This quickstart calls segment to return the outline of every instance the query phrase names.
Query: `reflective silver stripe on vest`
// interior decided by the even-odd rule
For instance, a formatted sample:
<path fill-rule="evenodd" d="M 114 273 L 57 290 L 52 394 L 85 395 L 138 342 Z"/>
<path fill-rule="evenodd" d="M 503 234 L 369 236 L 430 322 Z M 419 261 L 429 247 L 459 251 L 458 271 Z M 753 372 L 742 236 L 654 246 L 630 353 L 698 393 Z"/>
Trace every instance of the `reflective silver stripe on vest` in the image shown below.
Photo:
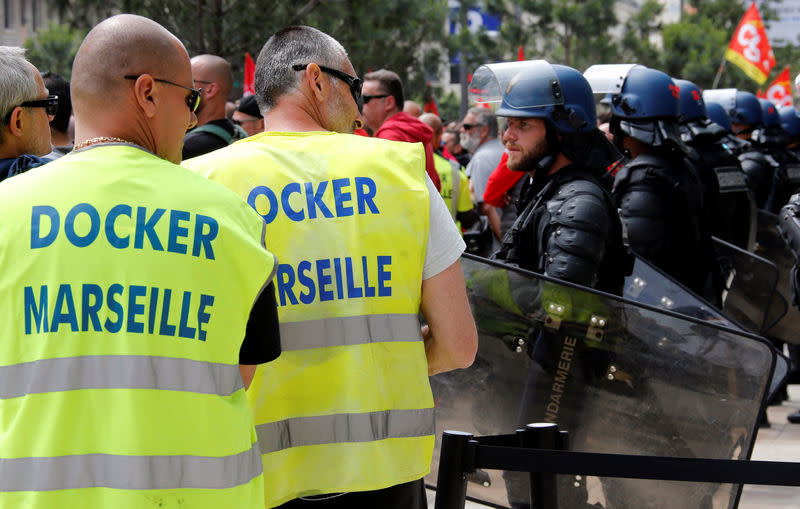
<path fill-rule="evenodd" d="M 383 314 L 330 318 L 280 324 L 281 344 L 282 351 L 287 351 L 347 345 L 357 345 L 378 342 L 403 341 L 418 341 L 422 339 L 419 320 L 416 314 Z"/>
<path fill-rule="evenodd" d="M 369 413 L 353 414 L 340 414 L 293 418 L 282 421 L 263 424 L 256 426 L 257 435 L 262 454 L 274 452 L 293 447 L 336 443 L 367 442 L 391 438 L 421 437 L 435 434 L 434 408 L 406 410 L 389 410 Z"/>
<path fill-rule="evenodd" d="M 206 489 L 227 489 L 245 484 L 262 473 L 262 463 L 257 442 L 249 450 L 231 456 L 215 457 L 184 455 L 162 456 L 133 456 L 94 454 L 47 457 L 0 459 L 0 491 L 45 491 L 99 487 L 135 490 L 195 488 Z"/>
<path fill-rule="evenodd" d="M 87 389 L 148 389 L 182 391 L 223 396 L 229 396 L 244 387 L 238 366 L 176 358 L 148 356 L 82 356 L 47 359 L 0 367 L 0 399 L 19 397 L 28 394 Z"/>

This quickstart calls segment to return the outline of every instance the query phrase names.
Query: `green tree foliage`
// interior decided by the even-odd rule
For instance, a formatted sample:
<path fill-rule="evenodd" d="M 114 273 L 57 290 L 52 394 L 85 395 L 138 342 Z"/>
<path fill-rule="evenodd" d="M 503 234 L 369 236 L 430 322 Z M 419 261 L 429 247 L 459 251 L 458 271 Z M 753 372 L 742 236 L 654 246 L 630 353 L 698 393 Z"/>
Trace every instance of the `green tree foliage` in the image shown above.
<path fill-rule="evenodd" d="M 143 15 L 158 22 L 174 33 L 183 41 L 191 55 L 206 53 L 216 54 L 229 60 L 237 74 L 243 70 L 245 51 L 255 58 L 266 40 L 277 30 L 293 24 L 311 25 L 334 36 L 347 50 L 358 74 L 384 67 L 396 71 L 410 82 L 410 88 L 418 92 L 423 91 L 425 79 L 423 70 L 430 52 L 425 50 L 432 42 L 442 41 L 444 24 L 447 12 L 446 0 L 400 0 L 370 4 L 354 0 L 276 0 L 258 3 L 235 0 L 54 0 L 65 21 L 77 27 L 89 27 L 92 20 L 102 19 L 116 12 L 127 12 Z"/>
<path fill-rule="evenodd" d="M 664 26 L 663 32 L 663 50 L 661 54 L 661 65 L 663 70 L 672 76 L 692 81 L 702 88 L 710 88 L 722 62 L 724 53 L 748 5 L 740 0 L 694 0 L 688 3 L 690 12 L 685 12 L 680 22 Z M 735 88 L 755 92 L 759 86 L 736 66 L 726 61 L 717 88 Z M 782 48 L 774 47 L 777 63 L 770 75 L 771 80 L 787 64 L 797 60 L 797 51 L 790 47 Z M 759 2 L 759 11 L 766 25 L 776 16 L 770 6 L 772 2 Z"/>
<path fill-rule="evenodd" d="M 501 31 L 501 46 L 508 58 L 515 58 L 518 46 L 523 45 L 526 58 L 543 58 L 555 63 L 567 65 L 581 70 L 593 64 L 615 62 L 618 57 L 618 46 L 610 31 L 618 22 L 615 12 L 615 0 L 521 0 L 511 3 L 500 0 L 494 0 L 487 3 L 491 8 L 503 14 L 503 25 Z"/>
<path fill-rule="evenodd" d="M 47 29 L 38 31 L 33 38 L 28 38 L 24 43 L 27 57 L 41 72 L 50 71 L 60 75 L 66 79 L 70 79 L 72 64 L 78 48 L 83 38 L 84 33 L 68 26 L 51 23 Z"/>
<path fill-rule="evenodd" d="M 662 32 L 662 24 L 659 20 L 665 6 L 657 0 L 646 0 L 638 11 L 633 14 L 625 23 L 623 35 L 620 44 L 620 62 L 637 63 L 656 68 L 660 66 L 661 49 L 653 42 L 653 38 Z"/>

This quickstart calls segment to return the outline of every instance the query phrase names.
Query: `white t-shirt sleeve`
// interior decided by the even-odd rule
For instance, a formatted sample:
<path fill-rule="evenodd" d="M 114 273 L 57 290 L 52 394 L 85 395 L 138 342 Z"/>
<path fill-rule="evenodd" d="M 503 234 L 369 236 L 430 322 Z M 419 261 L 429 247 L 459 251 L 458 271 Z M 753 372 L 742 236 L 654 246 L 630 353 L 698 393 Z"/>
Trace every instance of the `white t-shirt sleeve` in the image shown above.
<path fill-rule="evenodd" d="M 440 273 L 457 261 L 467 247 L 446 205 L 433 184 L 430 177 L 426 176 L 429 196 L 430 227 L 426 255 L 423 270 L 422 279 L 428 279 Z"/>

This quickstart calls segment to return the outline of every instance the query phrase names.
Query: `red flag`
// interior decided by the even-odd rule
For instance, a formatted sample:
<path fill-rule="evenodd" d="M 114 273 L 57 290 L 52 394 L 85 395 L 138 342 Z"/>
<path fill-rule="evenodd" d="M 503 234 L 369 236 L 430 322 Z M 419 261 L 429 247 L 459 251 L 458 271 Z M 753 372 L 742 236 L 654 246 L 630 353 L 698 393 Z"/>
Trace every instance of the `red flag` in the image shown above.
<path fill-rule="evenodd" d="M 522 45 L 521 44 L 518 48 L 518 61 L 523 61 L 525 60 L 524 55 L 524 50 Z"/>
<path fill-rule="evenodd" d="M 425 92 L 423 98 L 424 100 L 423 111 L 427 113 L 432 113 L 439 116 L 438 105 L 435 99 L 433 91 L 430 82 L 426 82 L 426 87 Z"/>
<path fill-rule="evenodd" d="M 255 72 L 255 63 L 247 51 L 245 54 L 244 81 L 243 84 L 243 96 L 251 95 L 255 94 L 254 82 Z"/>
<path fill-rule="evenodd" d="M 758 95 L 759 96 L 767 99 L 777 106 L 793 106 L 793 101 L 790 80 L 790 66 L 786 66 L 782 72 L 777 77 L 767 88 L 765 93 Z"/>
<path fill-rule="evenodd" d="M 768 73 L 776 63 L 774 54 L 768 40 L 764 26 L 755 2 L 753 2 L 741 20 L 733 36 L 725 53 L 725 58 L 742 69 L 750 78 L 762 85 L 766 82 Z"/>

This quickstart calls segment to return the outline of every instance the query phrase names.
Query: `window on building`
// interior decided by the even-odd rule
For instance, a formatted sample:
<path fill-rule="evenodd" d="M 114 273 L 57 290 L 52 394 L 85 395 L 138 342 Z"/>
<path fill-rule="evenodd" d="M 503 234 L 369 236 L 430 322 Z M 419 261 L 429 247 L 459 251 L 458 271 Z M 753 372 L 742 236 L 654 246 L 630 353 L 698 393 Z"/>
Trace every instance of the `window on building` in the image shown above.
<path fill-rule="evenodd" d="M 11 28 L 11 0 L 3 0 L 4 28 L 8 29 Z"/>

